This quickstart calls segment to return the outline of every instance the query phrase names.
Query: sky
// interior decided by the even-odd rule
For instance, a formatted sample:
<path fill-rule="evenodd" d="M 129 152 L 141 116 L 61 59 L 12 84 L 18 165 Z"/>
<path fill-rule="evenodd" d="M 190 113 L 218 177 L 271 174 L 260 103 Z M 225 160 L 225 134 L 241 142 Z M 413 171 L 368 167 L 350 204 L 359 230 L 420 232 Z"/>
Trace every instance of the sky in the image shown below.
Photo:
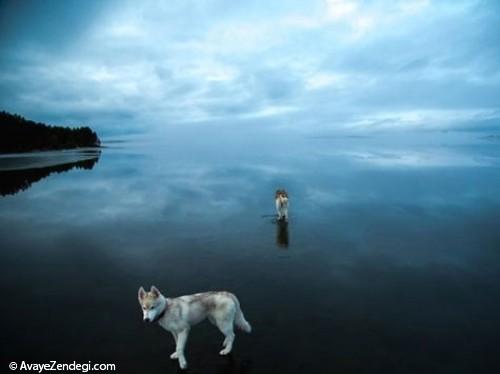
<path fill-rule="evenodd" d="M 0 109 L 54 124 L 87 124 L 101 132 L 113 134 L 145 132 L 175 126 L 227 124 L 233 126 L 272 126 L 305 132 L 338 131 L 353 133 L 411 130 L 500 130 L 500 2 L 493 0 L 409 0 L 403 1 L 351 0 L 278 0 L 80 1 L 0 1 Z"/>

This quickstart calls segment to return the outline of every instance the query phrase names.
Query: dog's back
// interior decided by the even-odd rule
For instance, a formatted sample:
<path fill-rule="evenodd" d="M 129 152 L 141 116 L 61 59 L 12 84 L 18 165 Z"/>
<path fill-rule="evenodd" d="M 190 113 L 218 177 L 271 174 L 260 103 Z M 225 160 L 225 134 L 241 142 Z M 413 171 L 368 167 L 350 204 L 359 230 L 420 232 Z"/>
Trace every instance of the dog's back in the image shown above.
<path fill-rule="evenodd" d="M 246 332 L 251 332 L 251 327 L 241 311 L 239 301 L 235 295 L 226 291 L 211 291 L 209 292 L 199 293 L 191 295 L 182 296 L 177 298 L 171 299 L 174 308 L 179 308 L 181 316 L 185 316 L 189 325 L 193 325 L 198 323 L 207 318 L 213 323 L 218 326 L 226 321 L 234 318 L 234 322 L 237 327 Z"/>

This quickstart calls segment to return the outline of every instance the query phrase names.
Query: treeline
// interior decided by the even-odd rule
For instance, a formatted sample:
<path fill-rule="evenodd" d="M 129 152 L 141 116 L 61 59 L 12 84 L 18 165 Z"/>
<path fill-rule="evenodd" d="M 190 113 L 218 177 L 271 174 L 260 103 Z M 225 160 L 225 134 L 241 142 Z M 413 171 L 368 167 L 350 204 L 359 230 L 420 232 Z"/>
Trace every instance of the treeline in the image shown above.
<path fill-rule="evenodd" d="M 81 147 L 100 147 L 100 141 L 96 133 L 90 127 L 83 127 L 73 128 L 57 126 L 53 126 L 28 120 L 18 115 L 8 113 L 3 110 L 0 114 L 0 153 L 22 152 L 38 150 L 48 150 L 67 149 Z"/>

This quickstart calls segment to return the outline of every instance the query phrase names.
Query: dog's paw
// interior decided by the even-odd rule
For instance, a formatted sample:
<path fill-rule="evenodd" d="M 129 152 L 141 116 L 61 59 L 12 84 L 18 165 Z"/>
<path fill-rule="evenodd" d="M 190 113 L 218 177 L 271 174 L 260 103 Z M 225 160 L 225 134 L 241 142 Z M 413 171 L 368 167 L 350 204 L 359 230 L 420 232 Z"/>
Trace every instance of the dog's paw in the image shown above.
<path fill-rule="evenodd" d="M 218 353 L 223 356 L 227 355 L 232 351 L 230 350 L 226 348 L 222 350 Z"/>
<path fill-rule="evenodd" d="M 179 365 L 182 370 L 183 368 L 183 370 L 187 368 L 187 363 L 185 359 L 180 359 L 179 361 Z"/>
<path fill-rule="evenodd" d="M 177 352 L 175 352 L 171 354 L 170 357 L 172 359 L 174 360 L 179 358 L 178 357 Z"/>

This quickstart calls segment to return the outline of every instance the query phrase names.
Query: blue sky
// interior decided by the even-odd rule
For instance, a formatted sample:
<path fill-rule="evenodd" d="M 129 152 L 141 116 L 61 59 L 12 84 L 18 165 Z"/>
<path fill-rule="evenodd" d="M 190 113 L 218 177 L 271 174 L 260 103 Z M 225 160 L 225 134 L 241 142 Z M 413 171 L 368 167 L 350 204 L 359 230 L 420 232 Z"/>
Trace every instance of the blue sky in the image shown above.
<path fill-rule="evenodd" d="M 496 129 L 500 124 L 500 2 L 471 0 L 463 1 L 428 0 L 380 1 L 319 0 L 315 1 L 272 1 L 184 0 L 177 1 L 1 1 L 0 6 L 0 108 L 38 120 L 66 124 L 86 124 L 108 133 L 137 132 L 193 124 L 270 125 L 308 132 L 334 130 L 353 132 L 450 129 Z"/>

